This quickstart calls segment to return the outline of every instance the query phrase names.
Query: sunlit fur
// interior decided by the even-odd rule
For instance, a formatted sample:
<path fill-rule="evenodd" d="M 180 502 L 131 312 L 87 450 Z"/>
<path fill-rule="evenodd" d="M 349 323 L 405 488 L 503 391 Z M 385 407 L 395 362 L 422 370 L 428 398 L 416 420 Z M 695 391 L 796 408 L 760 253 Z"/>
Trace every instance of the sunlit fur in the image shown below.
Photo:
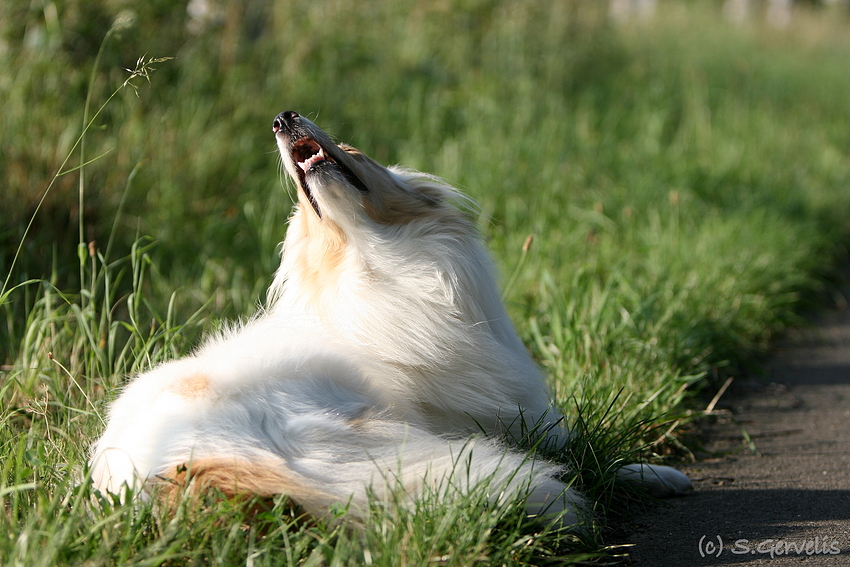
<path fill-rule="evenodd" d="M 197 491 L 213 485 L 226 493 L 284 494 L 309 514 L 322 517 L 332 505 L 348 505 L 351 518 L 363 516 L 369 497 L 413 499 L 427 490 L 444 499 L 483 485 L 495 503 L 526 495 L 528 513 L 560 516 L 568 525 L 577 522 L 583 499 L 557 480 L 561 468 L 506 449 L 498 439 L 504 435 L 521 436 L 529 424 L 542 423 L 553 443 L 564 444 L 559 413 L 551 408 L 544 379 L 516 334 L 502 304 L 491 261 L 473 224 L 455 206 L 466 200 L 445 183 L 427 174 L 381 166 L 352 147 L 337 145 L 315 125 L 294 113 L 282 113 L 275 121 L 276 138 L 286 171 L 295 182 L 298 198 L 283 245 L 282 261 L 270 288 L 266 307 L 252 320 L 210 338 L 190 356 L 159 366 L 133 380 L 111 407 L 107 429 L 94 448 L 92 475 L 97 488 L 115 492 L 125 483 L 143 496 L 156 490 L 156 484 L 181 485 L 189 479 Z M 647 469 L 635 468 L 627 473 L 643 476 Z"/>

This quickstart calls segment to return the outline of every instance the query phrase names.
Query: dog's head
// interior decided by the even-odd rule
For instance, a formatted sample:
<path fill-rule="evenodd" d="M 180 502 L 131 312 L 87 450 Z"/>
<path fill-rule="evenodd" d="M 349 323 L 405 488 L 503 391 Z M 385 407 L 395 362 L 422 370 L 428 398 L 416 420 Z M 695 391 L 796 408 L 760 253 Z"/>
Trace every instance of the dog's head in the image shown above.
<path fill-rule="evenodd" d="M 285 168 L 297 187 L 301 209 L 311 208 L 314 219 L 344 226 L 355 216 L 356 220 L 378 226 L 393 226 L 404 225 L 445 211 L 444 200 L 452 194 L 429 177 L 418 175 L 423 179 L 429 179 L 430 183 L 417 182 L 404 172 L 391 170 L 380 165 L 353 147 L 335 142 L 312 122 L 292 111 L 278 114 L 273 123 L 273 129 Z"/>
<path fill-rule="evenodd" d="M 357 284 L 356 278 L 366 272 L 384 281 L 416 270 L 417 264 L 433 266 L 443 265 L 448 272 L 456 271 L 448 263 L 453 261 L 470 262 L 470 257 L 484 254 L 474 226 L 451 202 L 463 199 L 456 191 L 433 176 L 401 169 L 384 167 L 351 146 L 336 143 L 316 125 L 291 110 L 280 114 L 274 119 L 273 128 L 284 166 L 297 188 L 298 202 L 287 232 L 282 266 L 272 290 L 277 296 L 284 283 L 314 297 L 344 285 L 350 287 Z"/>

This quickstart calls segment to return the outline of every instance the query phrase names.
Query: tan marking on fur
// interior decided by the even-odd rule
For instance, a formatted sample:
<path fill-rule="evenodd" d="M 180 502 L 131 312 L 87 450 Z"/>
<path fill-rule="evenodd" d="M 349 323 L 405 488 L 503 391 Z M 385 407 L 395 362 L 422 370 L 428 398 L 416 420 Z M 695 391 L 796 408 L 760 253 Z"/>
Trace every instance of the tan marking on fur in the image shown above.
<path fill-rule="evenodd" d="M 206 458 L 179 465 L 169 479 L 179 485 L 185 485 L 187 480 L 193 482 L 193 490 L 203 490 L 215 487 L 227 496 L 245 493 L 267 496 L 300 492 L 300 486 L 291 478 L 281 473 L 277 464 L 264 464 L 247 462 L 225 458 Z"/>
<path fill-rule="evenodd" d="M 169 390 L 182 397 L 192 399 L 205 396 L 209 392 L 210 386 L 210 382 L 208 377 L 202 373 L 198 373 L 182 379 L 169 387 Z"/>
<path fill-rule="evenodd" d="M 316 517 L 321 516 L 324 507 L 323 502 L 327 502 L 330 497 L 319 489 L 302 482 L 300 478 L 277 462 L 249 462 L 231 458 L 216 457 L 200 459 L 174 467 L 170 472 L 152 479 L 157 501 L 168 507 L 175 507 L 185 495 L 195 499 L 209 493 L 210 489 L 216 489 L 228 499 L 246 499 L 255 496 L 262 498 L 270 498 L 277 495 L 287 496 L 294 508 Z"/>
<path fill-rule="evenodd" d="M 302 205 L 297 214 L 299 222 L 305 233 L 306 245 L 300 252 L 300 274 L 304 281 L 304 288 L 318 295 L 324 290 L 332 287 L 337 283 L 340 271 L 340 267 L 345 259 L 348 243 L 348 239 L 340 227 L 334 222 L 327 218 L 318 218 L 313 212 L 309 205 Z"/>
<path fill-rule="evenodd" d="M 408 224 L 423 217 L 433 215 L 435 211 L 435 207 L 427 202 L 409 195 L 398 193 L 385 194 L 376 199 L 364 199 L 364 209 L 371 219 L 382 225 L 401 225 Z"/>

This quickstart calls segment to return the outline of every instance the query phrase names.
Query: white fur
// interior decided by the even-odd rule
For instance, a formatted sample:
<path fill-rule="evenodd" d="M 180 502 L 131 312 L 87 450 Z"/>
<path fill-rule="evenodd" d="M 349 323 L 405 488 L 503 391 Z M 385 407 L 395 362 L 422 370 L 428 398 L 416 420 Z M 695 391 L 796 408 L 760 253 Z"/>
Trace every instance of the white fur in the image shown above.
<path fill-rule="evenodd" d="M 385 169 L 352 149 L 336 146 L 319 128 L 298 116 L 280 114 L 274 125 L 285 167 L 297 184 L 300 198 L 285 238 L 281 265 L 270 288 L 268 306 L 248 323 L 210 338 L 193 355 L 161 365 L 133 380 L 111 407 L 107 430 L 93 448 L 92 475 L 97 488 L 119 493 L 124 483 L 143 495 L 160 477 L 173 478 L 176 469 L 207 461 L 260 466 L 278 480 L 257 480 L 263 492 L 285 492 L 308 512 L 320 516 L 335 504 L 350 505 L 349 514 L 358 518 L 366 508 L 369 490 L 380 499 L 402 490 L 411 500 L 424 490 L 435 490 L 441 498 L 483 484 L 497 503 L 526 494 L 529 513 L 560 514 L 569 525 L 577 521 L 583 498 L 556 480 L 561 468 L 506 450 L 498 441 L 474 435 L 522 434 L 526 425 L 541 420 L 561 445 L 566 437 L 550 404 L 543 377 L 518 337 L 501 303 L 493 266 L 474 228 L 451 204 L 460 199 L 455 190 L 430 176 L 397 168 Z M 660 493 L 681 493 L 690 487 L 688 479 L 671 468 L 647 467 L 623 470 L 624 477 L 639 478 Z M 301 176 L 294 144 L 305 137 L 315 141 L 327 159 L 348 169 L 369 191 L 359 189 L 335 167 L 318 167 Z M 234 478 L 237 485 L 253 486 L 250 478 Z"/>

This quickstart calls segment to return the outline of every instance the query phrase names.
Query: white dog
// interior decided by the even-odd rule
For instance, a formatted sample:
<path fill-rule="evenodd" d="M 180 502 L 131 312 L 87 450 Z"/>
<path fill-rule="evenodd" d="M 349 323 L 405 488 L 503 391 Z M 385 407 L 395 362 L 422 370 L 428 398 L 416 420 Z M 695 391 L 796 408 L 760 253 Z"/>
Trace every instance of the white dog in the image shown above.
<path fill-rule="evenodd" d="M 271 286 L 267 308 L 249 322 L 211 338 L 192 355 L 162 365 L 134 379 L 111 407 L 107 430 L 93 448 L 92 477 L 98 489 L 120 493 L 124 483 L 144 497 L 160 485 L 189 483 L 197 490 L 213 486 L 226 493 L 284 494 L 309 514 L 322 517 L 332 505 L 347 506 L 350 517 L 362 516 L 371 498 L 389 498 L 391 493 L 412 500 L 427 489 L 442 498 L 483 485 L 495 502 L 525 496 L 528 513 L 559 516 L 565 525 L 578 522 L 583 498 L 557 480 L 561 468 L 505 449 L 495 438 L 504 433 L 521 435 L 527 425 L 541 422 L 554 442 L 563 444 L 566 434 L 558 425 L 561 416 L 550 407 L 543 376 L 520 341 L 502 305 L 491 262 L 473 225 L 451 203 L 463 197 L 433 176 L 379 165 L 351 146 L 338 145 L 314 124 L 291 111 L 276 116 L 273 128 L 286 169 L 298 188 L 298 201 L 285 238 L 281 265 Z M 656 496 L 690 491 L 688 478 L 667 466 L 632 465 L 620 473 L 643 482 Z"/>

